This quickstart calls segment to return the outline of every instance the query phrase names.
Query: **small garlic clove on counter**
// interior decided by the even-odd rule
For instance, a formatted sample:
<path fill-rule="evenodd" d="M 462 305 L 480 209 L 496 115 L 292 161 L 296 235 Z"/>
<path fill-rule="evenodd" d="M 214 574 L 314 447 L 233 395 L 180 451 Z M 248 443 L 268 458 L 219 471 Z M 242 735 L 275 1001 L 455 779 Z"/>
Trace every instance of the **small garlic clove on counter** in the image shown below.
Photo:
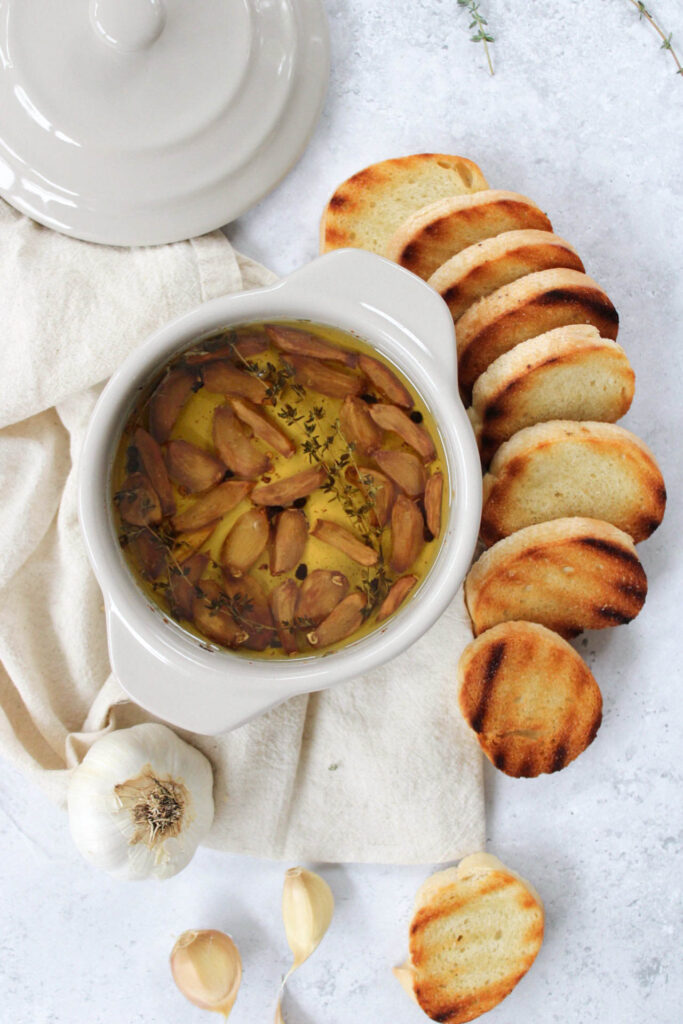
<path fill-rule="evenodd" d="M 222 1014 L 227 1019 L 236 1000 L 242 977 L 242 963 L 238 948 L 229 936 L 217 930 L 190 930 L 183 933 L 176 942 L 170 956 L 171 971 L 177 987 L 186 998 L 197 1007 Z"/>
<path fill-rule="evenodd" d="M 414 990 L 415 972 L 409 959 L 405 963 L 397 967 L 392 968 L 392 972 L 394 976 L 409 997 L 419 1006 Z"/>
<path fill-rule="evenodd" d="M 306 961 L 319 945 L 330 925 L 334 910 L 334 898 L 327 882 L 317 874 L 301 867 L 297 867 L 286 870 L 283 891 L 282 913 L 287 940 L 295 960 L 282 981 L 277 1000 L 274 1024 L 285 1024 L 281 1007 L 282 996 L 288 979 L 293 972 Z"/>
<path fill-rule="evenodd" d="M 334 899 L 329 886 L 319 875 L 300 867 L 288 869 L 285 875 L 282 911 L 287 940 L 294 957 L 294 967 L 300 966 L 315 950 L 324 936 L 330 924 L 334 909 Z"/>

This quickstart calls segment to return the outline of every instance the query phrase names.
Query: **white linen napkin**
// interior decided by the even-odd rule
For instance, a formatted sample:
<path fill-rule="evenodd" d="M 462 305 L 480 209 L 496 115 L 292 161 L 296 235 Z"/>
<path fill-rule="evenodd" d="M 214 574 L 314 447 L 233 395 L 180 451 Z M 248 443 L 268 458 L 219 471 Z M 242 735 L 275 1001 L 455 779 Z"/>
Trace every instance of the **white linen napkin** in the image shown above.
<path fill-rule="evenodd" d="M 29 773 L 58 800 L 64 802 L 70 769 L 100 734 L 150 718 L 128 699 L 109 669 L 102 597 L 88 564 L 77 518 L 76 487 L 80 450 L 86 426 L 104 380 L 152 330 L 203 301 L 219 295 L 271 283 L 275 275 L 234 251 L 221 231 L 186 242 L 151 248 L 115 249 L 74 241 L 37 225 L 0 200 L 0 308 L 3 324 L 3 371 L 0 380 L 0 734 L 3 753 Z M 206 845 L 235 852 L 292 860 L 422 862 L 455 860 L 484 846 L 484 813 L 480 750 L 458 714 L 454 678 L 459 654 L 472 635 L 461 594 L 436 626 L 405 654 L 363 678 L 322 693 L 298 697 L 228 735 L 212 738 L 182 734 L 207 754 L 215 769 L 216 818 Z"/>

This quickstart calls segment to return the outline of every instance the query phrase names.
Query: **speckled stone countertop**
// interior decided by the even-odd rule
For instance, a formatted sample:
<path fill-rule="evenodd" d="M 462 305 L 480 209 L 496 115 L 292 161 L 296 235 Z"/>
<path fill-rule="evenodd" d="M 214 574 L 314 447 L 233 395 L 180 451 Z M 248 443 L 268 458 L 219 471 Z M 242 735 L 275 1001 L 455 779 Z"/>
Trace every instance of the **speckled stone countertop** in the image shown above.
<path fill-rule="evenodd" d="M 324 116 L 304 158 L 279 189 L 228 231 L 236 246 L 284 274 L 316 255 L 319 210 L 336 183 L 373 160 L 424 150 L 460 153 L 478 161 L 493 186 L 527 193 L 550 215 L 557 233 L 571 241 L 621 313 L 620 337 L 637 374 L 636 400 L 624 423 L 646 440 L 661 461 L 671 500 L 664 524 L 640 549 L 651 586 L 644 611 L 630 626 L 584 637 L 577 642 L 604 692 L 604 721 L 594 745 L 558 776 L 520 782 L 486 772 L 489 849 L 535 883 L 547 906 L 546 940 L 534 968 L 505 1002 L 486 1017 L 491 1024 L 640 1022 L 678 1024 L 683 1018 L 681 963 L 681 765 L 683 705 L 681 642 L 681 412 L 683 213 L 683 82 L 656 36 L 627 0 L 557 0 L 518 4 L 481 0 L 494 35 L 495 78 L 487 76 L 482 48 L 468 41 L 467 15 L 449 0 L 329 0 L 334 69 Z M 234 1024 L 267 1023 L 287 956 L 279 909 L 283 866 L 201 850 L 186 872 L 164 884 L 126 885 L 110 881 L 82 863 L 71 843 L 64 815 L 6 765 L 0 776 L 0 1017 L 15 1024 L 197 1024 L 208 1017 L 185 1003 L 170 983 L 166 957 L 178 932 L 192 926 L 229 929 L 241 946 L 245 972 Z M 389 970 L 404 957 L 412 895 L 431 867 L 323 866 L 338 901 L 333 927 L 317 954 L 293 979 L 286 1006 L 289 1024 L 416 1024 L 424 1018 L 402 993 Z M 677 0 L 652 0 L 655 12 L 683 46 L 683 11 Z"/>

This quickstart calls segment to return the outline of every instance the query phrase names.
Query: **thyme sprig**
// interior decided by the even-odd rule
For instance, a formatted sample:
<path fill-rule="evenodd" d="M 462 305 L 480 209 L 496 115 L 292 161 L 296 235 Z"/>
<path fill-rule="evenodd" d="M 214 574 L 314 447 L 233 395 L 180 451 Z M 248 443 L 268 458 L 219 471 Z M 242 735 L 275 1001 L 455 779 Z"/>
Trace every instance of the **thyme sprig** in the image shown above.
<path fill-rule="evenodd" d="M 470 37 L 471 41 L 478 43 L 483 43 L 490 75 L 494 76 L 494 71 L 488 44 L 495 41 L 488 28 L 488 24 L 487 20 L 481 12 L 479 0 L 457 0 L 458 6 L 468 11 L 472 19 L 468 26 L 470 30 L 476 29 L 476 32 Z"/>
<path fill-rule="evenodd" d="M 646 20 L 658 34 L 662 41 L 660 48 L 670 53 L 676 65 L 676 74 L 683 75 L 683 67 L 672 44 L 672 33 L 668 33 L 662 28 L 648 9 L 642 0 L 628 0 L 638 10 L 640 18 Z"/>

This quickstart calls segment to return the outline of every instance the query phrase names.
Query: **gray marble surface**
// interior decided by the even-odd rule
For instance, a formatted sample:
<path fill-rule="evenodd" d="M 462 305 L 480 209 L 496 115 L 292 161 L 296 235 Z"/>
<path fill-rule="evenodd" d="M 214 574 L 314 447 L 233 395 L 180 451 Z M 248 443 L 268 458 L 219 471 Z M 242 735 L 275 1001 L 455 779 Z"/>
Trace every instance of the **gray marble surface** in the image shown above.
<path fill-rule="evenodd" d="M 492 185 L 530 194 L 550 215 L 556 230 L 576 245 L 590 273 L 605 287 L 621 313 L 621 340 L 637 372 L 636 401 L 624 423 L 647 440 L 661 461 L 671 498 L 665 524 L 640 549 L 651 587 L 644 611 L 632 625 L 577 641 L 604 691 L 605 719 L 595 743 L 577 762 L 555 777 L 520 782 L 487 772 L 489 848 L 534 882 L 547 904 L 547 937 L 534 968 L 509 998 L 486 1018 L 493 1024 L 636 1021 L 676 1024 L 683 1019 L 681 964 L 681 766 L 683 702 L 681 663 L 681 364 L 682 360 L 683 82 L 656 37 L 627 0 L 552 0 L 514 4 L 482 0 L 494 36 L 495 78 L 487 76 L 482 49 L 467 40 L 467 15 L 449 0 L 329 0 L 334 70 L 324 116 L 304 158 L 281 186 L 228 232 L 237 246 L 283 274 L 315 256 L 320 209 L 335 183 L 373 160 L 427 149 L 461 153 L 479 162 Z M 71 844 L 64 815 L 6 765 L 0 776 L 0 1018 L 16 1024 L 188 1024 L 208 1018 L 184 1003 L 170 983 L 166 958 L 177 933 L 190 926 L 213 926 L 232 931 L 244 954 L 245 982 L 232 1020 L 251 1024 L 272 1020 L 272 999 L 288 958 L 278 910 L 283 866 L 201 851 L 185 873 L 166 883 L 137 886 L 112 882 L 82 863 Z M 409 1024 L 424 1019 L 398 988 L 388 969 L 403 958 L 412 896 L 430 867 L 328 866 L 322 868 L 336 894 L 338 908 L 331 931 L 314 958 L 294 977 L 286 1006 L 289 1024 Z M 683 11 L 678 0 L 656 0 L 655 13 L 683 44 Z"/>

